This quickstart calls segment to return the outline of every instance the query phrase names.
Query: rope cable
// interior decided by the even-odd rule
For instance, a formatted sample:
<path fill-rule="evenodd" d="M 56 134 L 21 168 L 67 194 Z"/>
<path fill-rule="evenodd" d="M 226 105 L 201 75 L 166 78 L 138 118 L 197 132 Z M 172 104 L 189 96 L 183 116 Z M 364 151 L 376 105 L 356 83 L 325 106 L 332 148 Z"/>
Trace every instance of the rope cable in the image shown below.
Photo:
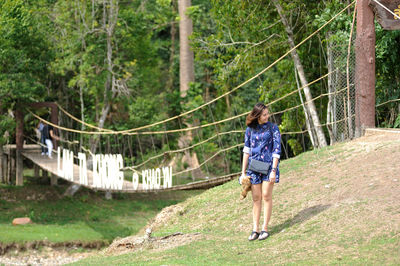
<path fill-rule="evenodd" d="M 350 72 L 349 68 L 350 60 L 351 46 L 353 33 L 356 16 L 357 8 L 357 0 L 355 0 L 355 7 L 353 13 L 353 17 L 350 34 L 348 45 L 347 57 L 346 62 L 346 73 L 347 93 L 347 111 L 349 116 L 350 116 L 351 115 L 351 111 L 350 90 Z M 351 140 L 353 136 L 352 131 L 351 131 L 353 127 L 351 118 L 349 117 L 348 122 L 348 133 Z"/>
<path fill-rule="evenodd" d="M 267 71 L 279 62 L 293 51 L 303 44 L 329 24 L 350 7 L 355 3 L 355 0 L 348 5 L 339 12 L 323 25 L 295 46 L 280 57 L 267 67 L 251 78 L 240 84 L 231 90 L 223 94 L 208 102 L 193 109 L 173 117 L 148 125 L 136 128 L 123 131 L 120 131 L 120 133 L 126 133 L 136 131 L 147 128 L 176 119 L 191 113 L 204 107 L 232 93 L 238 89 L 242 87 L 258 77 Z"/>
<path fill-rule="evenodd" d="M 394 100 L 390 100 L 380 104 L 378 104 L 374 107 L 377 107 L 387 104 L 387 103 L 400 101 L 400 99 L 392 99 Z"/>
<path fill-rule="evenodd" d="M 228 118 L 218 121 L 194 127 L 190 127 L 182 129 L 182 127 L 180 124 L 180 129 L 161 131 L 136 132 L 126 133 L 122 134 L 129 135 L 137 135 L 141 134 L 142 135 L 157 134 L 174 133 L 184 131 L 188 131 L 205 127 L 211 126 L 215 124 L 223 123 L 241 117 L 250 113 L 250 111 Z M 34 117 L 47 124 L 51 125 L 56 128 L 67 131 L 95 135 L 102 135 L 111 134 L 108 132 L 100 132 L 84 131 L 67 128 L 54 124 L 38 116 L 29 110 L 28 110 Z M 337 71 L 336 69 L 312 81 L 300 88 L 298 88 L 287 94 L 267 104 L 269 106 L 296 93 L 300 90 L 317 82 L 324 78 L 325 78 Z M 113 134 L 120 134 L 122 131 L 114 131 Z"/>
<path fill-rule="evenodd" d="M 151 124 L 131 129 L 119 131 L 109 131 L 91 132 L 87 132 L 59 127 L 60 129 L 74 131 L 79 133 L 96 134 L 94 133 L 101 134 L 122 134 L 129 133 L 152 127 L 160 124 L 168 122 L 187 115 L 196 111 L 232 93 L 238 89 L 249 83 L 260 76 L 274 66 L 293 51 L 303 44 L 319 32 L 329 24 L 350 7 L 355 3 L 355 0 L 348 5 L 339 12 L 323 25 L 288 51 L 272 63 L 257 74 L 244 82 L 240 84 L 231 90 L 219 96 L 214 99 L 195 108 L 186 112 L 180 114 L 158 122 Z M 40 118 L 39 118 L 35 115 L 38 119 L 46 121 Z"/>
<path fill-rule="evenodd" d="M 162 156 L 169 153 L 177 153 L 185 151 L 193 148 L 203 144 L 217 137 L 219 136 L 217 135 L 222 135 L 234 133 L 242 133 L 245 131 L 241 130 L 236 130 L 232 131 L 219 133 L 207 139 L 197 143 L 191 146 L 184 148 L 179 149 L 177 150 L 167 151 L 163 153 L 149 158 L 145 161 L 135 166 L 133 166 L 133 168 L 137 168 L 143 165 L 149 161 Z"/>
<path fill-rule="evenodd" d="M 218 128 L 216 124 L 214 124 L 215 130 L 217 132 L 217 136 L 218 144 L 220 148 L 220 150 L 223 146 L 221 140 L 219 133 L 218 135 L 219 131 Z M 224 157 L 225 166 L 225 170 L 228 172 L 229 172 L 228 169 L 229 168 L 228 164 L 225 151 L 224 154 L 226 156 L 222 156 Z M 210 105 L 208 105 L 208 111 L 210 112 L 213 123 L 215 123 L 215 121 L 213 113 Z"/>
<path fill-rule="evenodd" d="M 100 131 L 104 131 L 113 132 L 115 131 L 109 129 L 103 128 L 98 127 L 90 124 L 79 119 L 68 112 L 63 108 L 62 107 L 61 105 L 56 102 L 57 107 L 68 116 L 72 119 L 82 124 L 87 126 L 88 127 L 96 129 Z"/>
<path fill-rule="evenodd" d="M 398 19 L 400 19 L 400 16 L 393 12 L 388 8 L 378 1 L 376 0 L 372 0 L 375 1 L 377 3 L 386 10 L 393 15 Z"/>

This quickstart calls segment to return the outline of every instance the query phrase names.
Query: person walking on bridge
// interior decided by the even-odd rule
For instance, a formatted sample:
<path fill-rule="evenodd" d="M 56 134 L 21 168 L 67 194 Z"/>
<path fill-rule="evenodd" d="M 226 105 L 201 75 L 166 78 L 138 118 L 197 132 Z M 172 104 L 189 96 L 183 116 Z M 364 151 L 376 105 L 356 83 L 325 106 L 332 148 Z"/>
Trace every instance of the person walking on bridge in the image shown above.
<path fill-rule="evenodd" d="M 42 130 L 43 137 L 47 146 L 47 154 L 50 159 L 52 158 L 53 143 L 53 139 L 56 140 L 60 140 L 60 138 L 54 134 L 54 127 L 46 123 L 44 123 L 44 126 Z"/>
<path fill-rule="evenodd" d="M 41 155 L 43 155 L 47 154 L 47 150 L 45 140 L 43 133 L 43 130 L 44 126 L 43 122 L 39 121 L 37 128 L 39 133 L 37 134 L 39 134 L 41 150 Z"/>
<path fill-rule="evenodd" d="M 274 183 L 279 183 L 279 162 L 281 151 L 281 135 L 278 126 L 268 121 L 269 115 L 267 107 L 262 103 L 257 103 L 251 112 L 246 118 L 246 123 L 247 127 L 245 133 L 245 139 L 243 153 L 242 173 L 239 182 L 246 176 L 250 176 L 253 205 L 253 229 L 248 239 L 249 241 L 257 240 L 264 240 L 269 237 L 268 226 L 272 211 L 272 195 Z M 259 222 L 261 213 L 262 201 L 264 204 L 264 222 L 260 232 Z"/>

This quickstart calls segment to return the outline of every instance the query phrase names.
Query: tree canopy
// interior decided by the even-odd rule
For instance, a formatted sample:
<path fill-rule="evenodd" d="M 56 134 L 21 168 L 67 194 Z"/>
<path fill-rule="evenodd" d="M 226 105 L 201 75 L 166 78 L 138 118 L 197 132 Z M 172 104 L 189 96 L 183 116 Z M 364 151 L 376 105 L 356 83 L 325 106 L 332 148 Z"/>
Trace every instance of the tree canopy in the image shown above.
<path fill-rule="evenodd" d="M 100 127 L 115 130 L 130 129 L 159 121 L 197 107 L 232 89 L 261 71 L 290 49 L 284 26 L 272 1 L 214 1 L 194 0 L 187 13 L 193 22 L 193 33 L 190 37 L 192 50 L 195 56 L 195 79 L 184 99 L 179 96 L 179 58 L 178 25 L 180 20 L 176 0 L 121 1 L 115 0 L 76 0 L 70 1 L 48 0 L 0 0 L 0 138 L 2 142 L 13 142 L 14 126 L 13 112 L 19 106 L 42 101 L 56 101 L 69 112 L 84 121 Z M 187 124 L 199 125 L 223 119 L 249 111 L 256 102 L 261 101 L 268 103 L 298 88 L 295 66 L 291 57 L 287 56 L 267 72 L 220 100 L 192 114 Z M 308 80 L 313 81 L 328 72 L 328 55 L 331 42 L 347 44 L 350 37 L 354 5 L 297 50 Z M 377 104 L 400 98 L 399 62 L 400 58 L 400 31 L 385 31 L 376 23 L 376 72 L 376 94 Z M 299 43 L 350 3 L 344 0 L 316 1 L 290 1 L 279 1 L 293 31 L 295 44 Z M 298 132 L 306 129 L 306 117 L 302 107 L 273 116 L 283 132 Z M 400 127 L 400 102 L 393 102 L 379 107 L 376 120 L 378 125 L 389 127 Z M 292 156 L 312 147 L 312 142 L 306 134 L 292 134 L 283 138 L 287 156 Z M 224 123 L 195 132 L 193 142 L 198 142 L 215 134 L 244 127 L 243 122 Z M 165 136 L 159 135 L 141 144 L 148 147 L 155 145 L 160 150 L 177 146 L 179 134 Z M 271 106 L 271 113 L 302 104 L 302 100 L 297 93 Z M 319 118 L 326 124 L 328 97 L 322 97 L 315 102 Z M 328 92 L 328 79 L 310 86 L 313 97 Z M 163 125 L 155 126 L 152 130 L 176 129 L 184 126 L 179 119 Z M 220 143 L 234 144 L 242 142 L 242 138 L 225 136 L 219 139 Z M 211 153 L 217 149 L 216 144 L 210 143 L 196 149 Z M 239 160 L 234 153 L 227 156 L 238 168 Z M 76 124 L 69 124 L 82 130 L 86 127 Z M 106 138 L 97 138 L 97 142 L 107 142 Z M 135 156 L 139 155 L 136 145 Z"/>

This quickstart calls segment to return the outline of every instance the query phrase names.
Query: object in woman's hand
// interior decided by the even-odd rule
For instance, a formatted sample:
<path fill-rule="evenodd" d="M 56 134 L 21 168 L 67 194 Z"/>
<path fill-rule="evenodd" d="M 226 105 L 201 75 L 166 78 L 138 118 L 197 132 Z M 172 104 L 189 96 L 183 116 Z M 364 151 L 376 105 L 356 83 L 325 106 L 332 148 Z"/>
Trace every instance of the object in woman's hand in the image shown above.
<path fill-rule="evenodd" d="M 242 183 L 243 178 L 245 178 L 245 175 L 241 174 L 243 175 L 239 176 L 238 181 L 239 185 L 243 184 Z"/>
<path fill-rule="evenodd" d="M 241 187 L 242 185 L 242 190 L 240 194 L 240 198 L 242 201 L 245 197 L 246 199 L 247 193 L 251 190 L 251 186 L 250 177 L 248 176 L 242 178 Z"/>

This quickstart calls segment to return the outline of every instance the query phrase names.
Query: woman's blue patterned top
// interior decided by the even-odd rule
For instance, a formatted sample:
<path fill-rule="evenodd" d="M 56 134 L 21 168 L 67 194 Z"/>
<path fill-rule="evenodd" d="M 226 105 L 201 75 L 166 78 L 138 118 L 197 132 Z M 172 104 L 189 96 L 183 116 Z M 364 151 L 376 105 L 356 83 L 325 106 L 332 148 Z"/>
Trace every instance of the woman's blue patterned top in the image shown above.
<path fill-rule="evenodd" d="M 279 129 L 277 125 L 270 122 L 261 125 L 257 125 L 255 129 L 248 127 L 246 129 L 245 136 L 245 140 L 243 152 L 250 154 L 249 160 L 254 159 L 265 162 L 272 162 L 272 158 L 274 157 L 279 159 L 281 152 L 281 137 Z"/>
<path fill-rule="evenodd" d="M 245 134 L 245 140 L 243 152 L 249 154 L 249 165 L 252 159 L 253 159 L 265 162 L 268 162 L 272 164 L 273 158 L 280 158 L 281 150 L 281 137 L 280 132 L 278 126 L 268 121 L 267 123 L 260 125 L 253 129 L 254 128 L 247 127 Z M 259 184 L 265 181 L 269 181 L 270 169 L 267 175 L 255 172 L 248 170 L 246 172 L 251 178 L 251 184 Z M 276 178 L 275 182 L 279 184 L 279 163 L 276 172 Z"/>

